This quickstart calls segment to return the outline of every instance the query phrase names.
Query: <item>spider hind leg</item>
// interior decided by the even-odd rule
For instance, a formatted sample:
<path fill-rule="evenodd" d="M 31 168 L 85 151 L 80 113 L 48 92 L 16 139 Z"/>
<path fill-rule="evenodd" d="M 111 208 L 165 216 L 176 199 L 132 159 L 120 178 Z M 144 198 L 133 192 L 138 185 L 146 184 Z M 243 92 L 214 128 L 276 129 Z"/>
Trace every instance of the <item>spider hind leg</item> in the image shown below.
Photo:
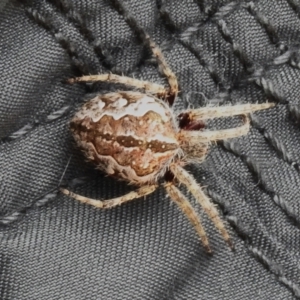
<path fill-rule="evenodd" d="M 158 84 L 146 81 L 144 81 L 129 77 L 116 75 L 117 74 L 100 74 L 98 75 L 88 75 L 69 79 L 67 83 L 90 82 L 95 82 L 99 81 L 113 83 L 118 83 L 134 87 L 140 89 L 142 89 L 146 91 L 151 93 L 156 94 L 161 97 L 165 97 L 169 93 L 168 89 L 166 89 L 162 86 Z"/>
<path fill-rule="evenodd" d="M 141 187 L 135 191 L 130 192 L 122 196 L 103 201 L 89 198 L 80 195 L 72 192 L 66 189 L 62 188 L 60 190 L 62 193 L 70 197 L 83 203 L 85 203 L 93 206 L 97 208 L 105 209 L 114 207 L 138 198 L 140 198 L 149 194 L 150 194 L 156 190 L 157 186 L 155 185 L 147 185 Z"/>

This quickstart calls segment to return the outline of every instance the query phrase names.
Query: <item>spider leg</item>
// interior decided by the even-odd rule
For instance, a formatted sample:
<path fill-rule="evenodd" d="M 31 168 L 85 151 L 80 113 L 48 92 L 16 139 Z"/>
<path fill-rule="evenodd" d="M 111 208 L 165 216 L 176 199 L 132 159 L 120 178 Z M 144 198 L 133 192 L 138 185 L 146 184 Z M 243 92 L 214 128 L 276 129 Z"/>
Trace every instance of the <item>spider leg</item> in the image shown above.
<path fill-rule="evenodd" d="M 170 68 L 167 63 L 160 49 L 147 33 L 145 39 L 145 40 L 150 48 L 158 63 L 160 71 L 165 75 L 168 81 L 170 88 L 168 89 L 158 84 L 152 83 L 147 81 L 143 81 L 136 79 L 124 76 L 120 76 L 115 74 L 108 74 L 90 75 L 74 78 L 69 79 L 68 82 L 69 83 L 83 82 L 104 81 L 115 83 L 119 83 L 127 85 L 138 88 L 144 89 L 149 92 L 157 94 L 160 97 L 167 98 L 172 103 L 178 93 L 178 83 L 177 78 L 174 72 Z"/>
<path fill-rule="evenodd" d="M 198 234 L 204 247 L 208 253 L 212 253 L 206 233 L 201 223 L 199 218 L 196 213 L 194 209 L 188 200 L 180 191 L 180 190 L 171 183 L 168 183 L 164 185 L 167 192 L 170 197 L 179 207 L 182 211 L 187 217 L 194 227 Z"/>
<path fill-rule="evenodd" d="M 124 203 L 150 194 L 156 190 L 157 186 L 155 185 L 150 185 L 146 186 L 143 186 L 135 191 L 129 192 L 129 193 L 122 196 L 103 201 L 89 198 L 80 195 L 72 192 L 66 189 L 62 188 L 60 190 L 62 193 L 83 203 L 85 203 L 93 206 L 99 208 L 105 209 L 114 207 L 120 205 Z"/>
<path fill-rule="evenodd" d="M 165 87 L 158 84 L 152 83 L 147 81 L 143 81 L 136 79 L 128 77 L 116 75 L 117 74 L 101 74 L 97 75 L 90 75 L 74 78 L 69 79 L 67 83 L 88 82 L 100 81 L 114 83 L 119 83 L 127 85 L 141 89 L 143 89 L 152 93 L 157 94 L 162 97 L 168 94 L 169 92 Z"/>
<path fill-rule="evenodd" d="M 208 143 L 212 141 L 224 140 L 232 138 L 235 138 L 240 136 L 245 135 L 249 132 L 250 126 L 250 121 L 248 117 L 247 116 L 243 116 L 244 120 L 244 124 L 241 126 L 234 128 L 222 130 L 210 131 L 193 131 L 181 130 L 178 135 L 178 139 L 183 142 L 187 140 L 191 143 L 199 144 L 200 143 Z"/>
<path fill-rule="evenodd" d="M 222 130 L 212 131 L 199 132 L 200 137 L 202 138 L 206 138 L 210 141 L 214 141 L 223 140 L 234 138 L 244 135 L 245 135 L 249 132 L 250 128 L 250 122 L 249 118 L 245 115 L 244 117 L 243 115 L 244 120 L 244 124 L 241 126 L 234 128 Z"/>
<path fill-rule="evenodd" d="M 233 249 L 233 245 L 229 235 L 222 221 L 219 216 L 218 212 L 214 205 L 206 195 L 205 195 L 200 186 L 192 176 L 188 172 L 178 165 L 174 164 L 170 165 L 170 170 L 179 181 L 181 183 L 183 183 L 196 199 L 201 206 L 212 221 L 221 234 L 223 238 L 230 248 Z"/>
<path fill-rule="evenodd" d="M 202 120 L 222 117 L 226 117 L 238 115 L 243 115 L 251 113 L 255 111 L 263 110 L 269 108 L 274 107 L 276 103 L 264 103 L 262 104 L 247 104 L 231 106 L 210 107 L 206 107 L 189 111 L 184 112 L 181 114 L 187 114 L 190 120 L 192 121 L 201 119 Z"/>
<path fill-rule="evenodd" d="M 174 72 L 171 70 L 166 61 L 163 54 L 160 49 L 156 44 L 150 37 L 147 33 L 145 39 L 149 46 L 158 63 L 160 71 L 165 75 L 168 81 L 170 88 L 169 94 L 175 98 L 177 96 L 178 92 L 178 83 L 177 78 Z"/>

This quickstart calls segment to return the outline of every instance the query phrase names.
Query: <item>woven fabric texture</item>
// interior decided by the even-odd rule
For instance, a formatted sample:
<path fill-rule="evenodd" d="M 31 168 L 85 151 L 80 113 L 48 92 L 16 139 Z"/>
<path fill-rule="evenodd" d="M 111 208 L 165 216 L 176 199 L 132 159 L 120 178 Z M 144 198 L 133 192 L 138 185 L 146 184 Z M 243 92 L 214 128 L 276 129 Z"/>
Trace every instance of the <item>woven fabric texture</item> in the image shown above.
<path fill-rule="evenodd" d="M 300 299 L 300 178 L 299 173 L 300 151 L 300 55 L 300 2 L 296 0 L 277 1 L 141 0 L 35 0 L 9 1 L 0 6 L 0 63 L 1 77 L 0 100 L 0 299 L 28 299 L 205 299 L 209 300 L 268 299 Z M 174 104 L 175 111 L 212 105 L 276 102 L 276 108 L 252 114 L 250 134 L 213 145 L 205 162 L 188 168 L 217 206 L 235 245 L 235 252 L 229 249 L 209 219 L 190 197 L 207 231 L 214 254 L 210 256 L 204 250 L 188 220 L 170 200 L 162 188 L 148 197 L 105 211 L 82 204 L 59 193 L 58 186 L 66 185 L 73 191 L 93 198 L 106 199 L 122 195 L 134 188 L 106 176 L 85 160 L 69 132 L 68 122 L 83 103 L 97 93 L 124 88 L 105 84 L 67 84 L 66 80 L 75 76 L 111 72 L 167 85 L 149 49 L 141 39 L 141 31 L 148 32 L 162 50 L 169 65 L 179 78 L 180 93 Z M 206 125 L 211 129 L 224 128 L 240 125 L 239 118 L 213 120 Z"/>

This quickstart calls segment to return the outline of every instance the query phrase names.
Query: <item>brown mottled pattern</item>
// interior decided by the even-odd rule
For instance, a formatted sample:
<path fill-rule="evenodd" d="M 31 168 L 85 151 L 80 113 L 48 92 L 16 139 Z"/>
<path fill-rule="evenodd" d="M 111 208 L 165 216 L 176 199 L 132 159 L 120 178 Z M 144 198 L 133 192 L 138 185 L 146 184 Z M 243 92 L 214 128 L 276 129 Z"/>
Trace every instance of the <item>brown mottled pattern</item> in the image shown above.
<path fill-rule="evenodd" d="M 156 112 L 148 111 L 142 116 L 135 116 L 128 114 L 116 120 L 113 116 L 105 115 L 98 121 L 94 122 L 92 118 L 86 115 L 83 119 L 82 111 L 76 115 L 71 122 L 71 129 L 77 142 L 85 151 L 89 159 L 94 161 L 98 166 L 102 170 L 109 174 L 128 181 L 138 183 L 143 183 L 155 180 L 156 175 L 160 172 L 166 163 L 175 156 L 179 148 L 176 136 L 176 131 L 171 112 L 167 107 L 161 106 L 163 114 L 168 116 L 168 122 L 164 121 L 160 115 Z M 101 112 L 106 110 L 109 105 L 118 99 L 115 95 L 120 95 L 130 103 L 141 101 L 144 95 L 135 93 L 135 97 L 129 97 L 125 91 L 120 94 L 110 94 L 115 97 L 101 96 L 97 96 L 98 102 L 106 103 Z M 96 97 L 84 105 L 85 107 L 96 108 L 90 102 L 95 102 Z"/>

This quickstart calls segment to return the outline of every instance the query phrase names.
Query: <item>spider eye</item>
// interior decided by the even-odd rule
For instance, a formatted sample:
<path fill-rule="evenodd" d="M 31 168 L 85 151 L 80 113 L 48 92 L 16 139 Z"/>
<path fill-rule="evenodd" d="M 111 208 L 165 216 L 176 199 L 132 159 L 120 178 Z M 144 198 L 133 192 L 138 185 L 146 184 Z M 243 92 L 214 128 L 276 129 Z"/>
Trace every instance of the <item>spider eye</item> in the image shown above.
<path fill-rule="evenodd" d="M 181 129 L 188 130 L 199 130 L 205 128 L 205 124 L 204 121 L 200 120 L 196 121 L 192 121 L 189 115 L 189 113 L 185 112 L 187 113 L 182 113 L 178 115 L 179 122 L 179 126 Z"/>

